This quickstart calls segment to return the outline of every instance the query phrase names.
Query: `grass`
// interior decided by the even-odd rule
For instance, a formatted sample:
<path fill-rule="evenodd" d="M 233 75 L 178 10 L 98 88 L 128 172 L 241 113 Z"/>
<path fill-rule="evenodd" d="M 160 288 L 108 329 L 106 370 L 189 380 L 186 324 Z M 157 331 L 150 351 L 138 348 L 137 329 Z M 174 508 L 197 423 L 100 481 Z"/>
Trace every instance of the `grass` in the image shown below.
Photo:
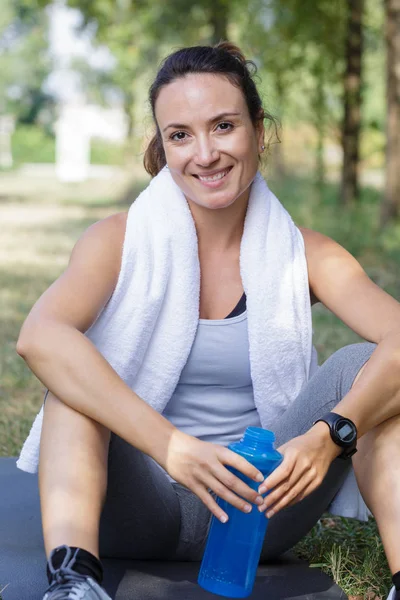
<path fill-rule="evenodd" d="M 0 198 L 0 219 L 2 226 L 0 259 L 0 456 L 17 456 L 41 403 L 43 391 L 41 384 L 32 375 L 25 363 L 15 352 L 16 339 L 23 320 L 38 297 L 64 269 L 74 243 L 89 224 L 108 215 L 128 207 L 130 198 L 134 198 L 146 181 L 140 178 L 129 194 L 123 194 L 120 187 L 117 194 L 102 182 L 96 186 L 53 186 L 46 191 L 45 185 L 39 195 L 37 185 L 23 185 L 18 191 L 10 179 L 11 193 Z M 360 205 L 346 210 L 337 206 L 335 185 L 326 186 L 321 195 L 308 179 L 288 178 L 283 182 L 272 181 L 270 185 L 299 225 L 311 227 L 329 235 L 341 243 L 356 256 L 373 279 L 396 298 L 400 300 L 400 280 L 395 276 L 400 260 L 400 224 L 393 225 L 382 233 L 378 226 L 379 192 L 364 188 Z M 384 598 L 390 586 L 390 576 L 374 519 L 366 523 L 325 516 L 295 549 L 300 555 L 330 574 L 349 596 L 360 598 Z M 314 310 L 315 341 L 321 360 L 325 360 L 334 350 L 360 339 L 323 307 L 317 306 Z"/>

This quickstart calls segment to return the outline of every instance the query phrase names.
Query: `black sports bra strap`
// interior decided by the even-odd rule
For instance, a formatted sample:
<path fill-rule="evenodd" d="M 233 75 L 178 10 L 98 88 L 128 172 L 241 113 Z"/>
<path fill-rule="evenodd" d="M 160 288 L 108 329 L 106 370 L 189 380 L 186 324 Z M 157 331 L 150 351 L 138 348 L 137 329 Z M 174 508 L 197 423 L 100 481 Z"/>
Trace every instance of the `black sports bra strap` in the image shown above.
<path fill-rule="evenodd" d="M 231 318 L 239 315 L 245 312 L 246 308 L 246 295 L 244 292 L 243 294 L 235 308 L 231 311 L 231 312 L 225 319 Z"/>

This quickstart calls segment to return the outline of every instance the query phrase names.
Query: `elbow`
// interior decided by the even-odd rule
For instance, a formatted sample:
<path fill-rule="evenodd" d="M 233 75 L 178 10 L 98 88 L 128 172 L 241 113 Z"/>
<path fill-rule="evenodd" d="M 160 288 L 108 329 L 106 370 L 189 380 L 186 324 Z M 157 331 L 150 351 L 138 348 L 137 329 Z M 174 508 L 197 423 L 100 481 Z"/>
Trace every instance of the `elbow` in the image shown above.
<path fill-rule="evenodd" d="M 16 351 L 19 356 L 26 360 L 27 356 L 31 354 L 33 345 L 31 340 L 29 340 L 27 336 L 20 334 L 16 344 Z"/>
<path fill-rule="evenodd" d="M 20 356 L 29 364 L 31 360 L 35 363 L 38 359 L 48 360 L 54 353 L 54 348 L 58 346 L 59 339 L 65 329 L 65 325 L 55 320 L 43 319 L 38 319 L 34 320 L 28 318 L 22 327 L 16 345 L 16 353 Z M 70 325 L 66 325 L 66 329 L 70 329 Z"/>
<path fill-rule="evenodd" d="M 24 345 L 19 337 L 16 344 L 16 350 L 17 354 L 23 358 L 24 358 L 25 354 L 25 350 Z"/>
<path fill-rule="evenodd" d="M 36 327 L 30 325 L 25 322 L 20 332 L 16 345 L 16 353 L 20 356 L 25 360 L 29 357 L 34 353 L 37 353 L 40 337 L 39 332 Z"/>

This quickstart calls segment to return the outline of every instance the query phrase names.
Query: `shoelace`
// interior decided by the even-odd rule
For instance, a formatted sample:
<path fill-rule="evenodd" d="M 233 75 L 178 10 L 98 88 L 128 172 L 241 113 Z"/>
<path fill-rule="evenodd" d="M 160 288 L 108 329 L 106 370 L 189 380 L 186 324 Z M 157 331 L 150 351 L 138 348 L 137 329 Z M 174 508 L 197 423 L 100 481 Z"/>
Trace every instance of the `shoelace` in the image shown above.
<path fill-rule="evenodd" d="M 49 569 L 52 576 L 52 581 L 46 592 L 50 594 L 49 600 L 84 600 L 84 593 L 93 588 L 87 583 L 87 576 L 78 573 L 71 568 L 75 563 L 78 550 L 76 550 L 74 556 L 69 546 L 61 546 L 66 552 L 65 556 L 59 569 L 53 567 L 52 561 L 54 550 L 49 559 Z"/>
<path fill-rule="evenodd" d="M 84 593 L 91 589 L 86 580 L 86 576 L 80 574 L 68 568 L 61 568 L 55 572 L 53 576 L 54 578 L 46 592 L 50 594 L 49 600 L 80 600 L 84 599 Z"/>

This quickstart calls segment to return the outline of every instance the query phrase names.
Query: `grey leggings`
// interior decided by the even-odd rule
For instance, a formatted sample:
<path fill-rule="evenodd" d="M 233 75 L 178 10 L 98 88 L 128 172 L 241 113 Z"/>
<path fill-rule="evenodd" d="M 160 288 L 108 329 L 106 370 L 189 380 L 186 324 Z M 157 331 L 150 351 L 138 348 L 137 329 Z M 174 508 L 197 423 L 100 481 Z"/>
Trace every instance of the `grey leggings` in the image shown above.
<path fill-rule="evenodd" d="M 212 515 L 209 510 L 195 494 L 179 483 L 171 483 L 165 474 L 151 458 L 113 434 L 110 443 L 108 471 L 108 489 L 100 524 L 100 557 L 166 560 L 201 560 Z M 307 431 L 318 417 L 333 409 L 350 389 L 359 370 L 368 359 L 375 348 L 370 342 L 347 346 L 337 351 L 321 366 L 286 412 L 271 427 L 276 436 L 276 447 Z M 322 484 L 304 500 L 291 507 L 282 510 L 270 520 L 260 559 L 265 561 L 278 556 L 292 547 L 313 527 L 337 493 L 351 466 L 351 461 L 336 459 L 332 464 Z"/>

